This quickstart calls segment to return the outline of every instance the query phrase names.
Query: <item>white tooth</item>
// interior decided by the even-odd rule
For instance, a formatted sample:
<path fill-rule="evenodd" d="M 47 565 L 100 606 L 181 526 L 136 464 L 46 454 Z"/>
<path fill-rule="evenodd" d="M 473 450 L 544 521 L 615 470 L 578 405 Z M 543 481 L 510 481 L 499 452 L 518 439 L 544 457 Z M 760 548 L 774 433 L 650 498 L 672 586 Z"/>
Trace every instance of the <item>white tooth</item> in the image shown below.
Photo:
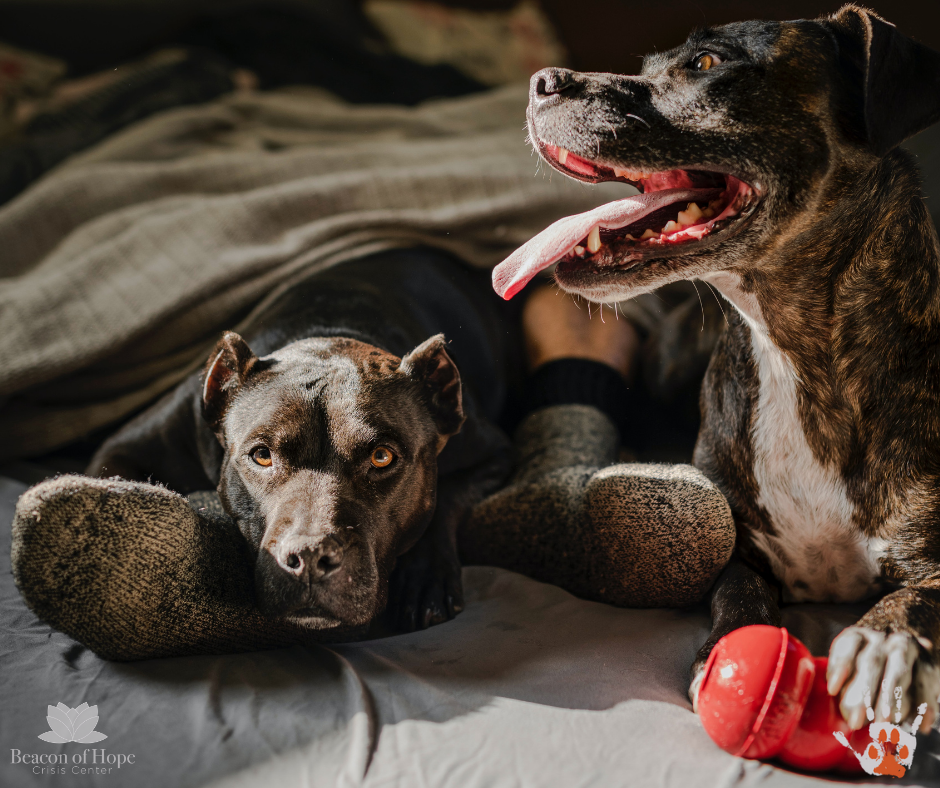
<path fill-rule="evenodd" d="M 637 239 L 631 234 L 626 234 L 624 237 L 629 240 L 632 241 L 636 241 Z"/>
<path fill-rule="evenodd" d="M 562 148 L 558 148 L 558 161 L 563 165 L 565 164 L 568 156 L 569 150 Z"/>
<path fill-rule="evenodd" d="M 680 225 L 685 226 L 689 226 L 695 224 L 699 219 L 703 217 L 703 213 L 699 207 L 694 202 L 688 204 L 686 211 L 681 211 L 678 213 L 677 220 Z"/>
<path fill-rule="evenodd" d="M 579 256 L 583 256 L 585 252 L 585 248 L 584 247 L 580 245 L 576 245 L 574 248 L 574 252 Z"/>
<path fill-rule="evenodd" d="M 715 214 L 715 213 L 711 207 L 707 207 L 702 213 L 703 218 L 707 219 L 711 219 Z"/>
<path fill-rule="evenodd" d="M 601 247 L 601 243 L 599 231 L 599 226 L 595 225 L 590 232 L 587 238 L 587 250 L 593 254 L 597 252 Z"/>
<path fill-rule="evenodd" d="M 676 222 L 670 220 L 663 228 L 663 233 L 671 233 L 677 230 L 682 229 L 680 225 Z"/>
<path fill-rule="evenodd" d="M 645 240 L 651 238 L 659 237 L 659 233 L 651 229 L 647 229 L 641 237 L 641 240 Z"/>
<path fill-rule="evenodd" d="M 639 171 L 615 167 L 613 169 L 615 177 L 622 177 L 632 181 L 637 181 L 647 179 L 649 174 Z"/>

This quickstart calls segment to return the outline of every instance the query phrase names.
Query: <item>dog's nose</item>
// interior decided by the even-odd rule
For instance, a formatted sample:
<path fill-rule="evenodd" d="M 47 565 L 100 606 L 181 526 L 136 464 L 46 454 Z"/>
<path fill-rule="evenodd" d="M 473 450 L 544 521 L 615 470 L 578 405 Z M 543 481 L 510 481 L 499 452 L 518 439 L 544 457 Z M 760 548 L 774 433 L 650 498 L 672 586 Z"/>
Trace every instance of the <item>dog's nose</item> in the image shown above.
<path fill-rule="evenodd" d="M 530 101 L 534 104 L 538 104 L 571 90 L 575 86 L 574 74 L 571 70 L 557 67 L 549 67 L 536 72 L 532 77 L 530 83 Z"/>
<path fill-rule="evenodd" d="M 320 582 L 332 575 L 342 566 L 345 553 L 345 549 L 342 543 L 334 537 L 328 536 L 315 545 L 306 545 L 299 549 L 295 546 L 277 560 L 285 570 L 294 575 L 312 582 Z"/>

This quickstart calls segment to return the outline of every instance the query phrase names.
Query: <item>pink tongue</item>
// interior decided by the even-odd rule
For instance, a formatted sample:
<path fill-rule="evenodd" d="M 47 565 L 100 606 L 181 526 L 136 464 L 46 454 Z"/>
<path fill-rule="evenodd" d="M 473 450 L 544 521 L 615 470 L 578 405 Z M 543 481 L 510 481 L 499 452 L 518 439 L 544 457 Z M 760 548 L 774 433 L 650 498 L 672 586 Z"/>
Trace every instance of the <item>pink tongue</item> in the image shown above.
<path fill-rule="evenodd" d="M 700 197 L 702 190 L 688 189 L 671 189 L 642 194 L 602 205 L 591 211 L 563 218 L 551 225 L 517 250 L 493 270 L 493 287 L 499 295 L 508 300 L 524 288 L 531 279 L 566 255 L 573 247 L 584 239 L 595 225 L 605 228 L 618 228 L 626 226 L 671 203 L 691 201 Z"/>

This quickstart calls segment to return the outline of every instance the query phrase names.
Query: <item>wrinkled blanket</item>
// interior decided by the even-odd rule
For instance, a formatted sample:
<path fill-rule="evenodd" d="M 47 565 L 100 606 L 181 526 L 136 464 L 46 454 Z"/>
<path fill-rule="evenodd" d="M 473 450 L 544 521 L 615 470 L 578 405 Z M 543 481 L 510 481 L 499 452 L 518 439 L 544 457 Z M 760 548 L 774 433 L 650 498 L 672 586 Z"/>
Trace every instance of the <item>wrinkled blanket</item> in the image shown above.
<path fill-rule="evenodd" d="M 165 112 L 132 127 L 66 162 L 0 210 L 0 448 L 7 460 L 47 452 L 126 416 L 168 389 L 203 362 L 220 330 L 245 328 L 261 300 L 309 270 L 392 246 L 428 244 L 447 249 L 478 266 L 491 266 L 553 220 L 611 199 L 609 187 L 590 188 L 560 178 L 536 177 L 536 161 L 524 138 L 525 89 L 511 87 L 463 98 L 435 101 L 414 108 L 348 105 L 317 89 L 231 94 L 214 103 Z"/>

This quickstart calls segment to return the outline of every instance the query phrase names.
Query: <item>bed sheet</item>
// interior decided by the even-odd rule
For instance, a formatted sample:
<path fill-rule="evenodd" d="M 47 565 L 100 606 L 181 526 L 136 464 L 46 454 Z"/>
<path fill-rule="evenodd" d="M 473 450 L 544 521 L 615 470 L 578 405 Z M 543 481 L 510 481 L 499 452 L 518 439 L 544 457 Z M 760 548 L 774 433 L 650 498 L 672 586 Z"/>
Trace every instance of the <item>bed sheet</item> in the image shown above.
<path fill-rule="evenodd" d="M 10 526 L 15 500 L 26 486 L 0 477 L 0 616 L 3 620 L 0 647 L 0 745 L 3 749 L 0 783 L 5 788 L 36 786 L 308 786 L 671 786 L 807 786 L 824 780 L 729 756 L 710 743 L 685 696 L 688 667 L 709 626 L 705 610 L 628 610 L 580 600 L 559 589 L 498 568 L 465 568 L 466 608 L 454 621 L 417 633 L 330 647 L 297 647 L 239 655 L 178 658 L 126 663 L 108 663 L 36 619 L 16 592 L 9 566 Z M 98 706 L 100 742 L 55 744 L 37 738 L 48 730 L 46 709 L 61 702 L 74 709 L 84 703 Z M 851 607 L 803 606 L 788 608 L 786 624 L 820 654 L 832 636 L 858 613 Z M 935 731 L 919 743 L 913 768 L 901 782 L 923 786 L 940 784 L 940 735 Z M 22 762 L 25 754 L 66 756 L 65 773 L 33 773 L 44 767 Z"/>

